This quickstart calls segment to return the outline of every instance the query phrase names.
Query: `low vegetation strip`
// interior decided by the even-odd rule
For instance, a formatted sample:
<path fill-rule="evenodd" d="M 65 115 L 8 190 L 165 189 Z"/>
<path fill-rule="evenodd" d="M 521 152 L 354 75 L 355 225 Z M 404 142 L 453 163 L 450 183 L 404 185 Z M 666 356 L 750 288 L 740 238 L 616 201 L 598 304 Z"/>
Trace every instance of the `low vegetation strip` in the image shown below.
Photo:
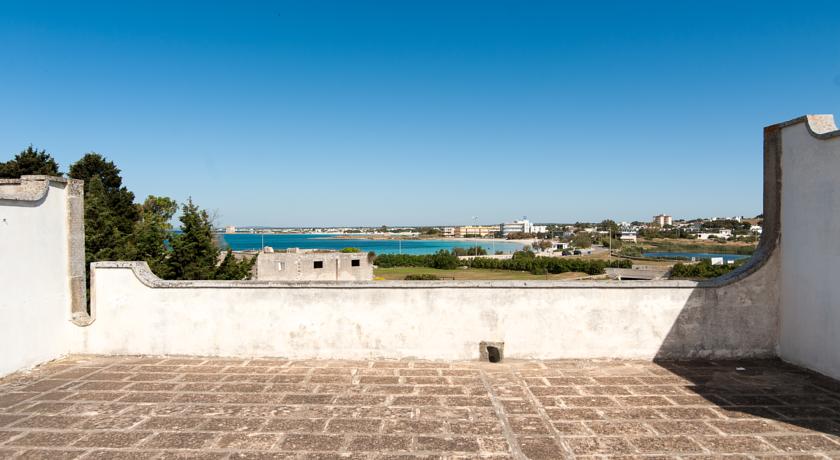
<path fill-rule="evenodd" d="M 610 261 L 575 258 L 543 257 L 537 257 L 528 251 L 517 252 L 512 259 L 496 259 L 481 257 L 463 260 L 448 251 L 440 251 L 434 254 L 425 255 L 384 254 L 377 256 L 374 262 L 379 268 L 408 267 L 423 267 L 441 269 L 453 269 L 463 266 L 476 269 L 486 269 L 528 272 L 534 274 L 555 274 L 571 272 L 578 272 L 593 275 L 604 274 L 607 267 L 624 268 L 632 268 L 632 262 L 625 259 Z"/>
<path fill-rule="evenodd" d="M 752 255 L 757 246 L 753 244 L 741 245 L 736 244 L 692 243 L 668 242 L 654 241 L 647 241 L 643 243 L 646 248 L 646 252 L 699 252 L 723 254 Z"/>
<path fill-rule="evenodd" d="M 746 259 L 730 264 L 716 265 L 712 265 L 710 259 L 703 259 L 698 263 L 692 264 L 676 263 L 672 269 L 671 279 L 703 279 L 719 277 L 746 263 Z"/>
<path fill-rule="evenodd" d="M 523 281 L 536 280 L 554 280 L 558 281 L 590 278 L 590 276 L 584 273 L 570 272 L 558 274 L 547 274 L 537 275 L 527 272 L 500 270 L 461 268 L 448 270 L 420 267 L 394 267 L 392 268 L 378 268 L 374 270 L 375 279 L 382 280 L 432 280 L 434 276 L 437 280 L 458 281 L 487 280 L 519 280 Z"/>

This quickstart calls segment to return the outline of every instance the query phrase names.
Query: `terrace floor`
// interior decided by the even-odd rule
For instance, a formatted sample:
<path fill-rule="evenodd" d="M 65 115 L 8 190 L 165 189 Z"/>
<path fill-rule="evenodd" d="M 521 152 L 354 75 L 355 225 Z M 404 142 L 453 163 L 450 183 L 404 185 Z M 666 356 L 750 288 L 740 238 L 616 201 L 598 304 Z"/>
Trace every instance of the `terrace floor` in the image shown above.
<path fill-rule="evenodd" d="M 733 458 L 840 458 L 840 383 L 777 361 L 659 363 L 603 360 L 474 362 L 380 361 L 293 361 L 274 359 L 73 356 L 0 380 L 0 457 L 31 458 L 347 458 L 354 459 L 501 458 L 718 458 L 731 453 Z"/>

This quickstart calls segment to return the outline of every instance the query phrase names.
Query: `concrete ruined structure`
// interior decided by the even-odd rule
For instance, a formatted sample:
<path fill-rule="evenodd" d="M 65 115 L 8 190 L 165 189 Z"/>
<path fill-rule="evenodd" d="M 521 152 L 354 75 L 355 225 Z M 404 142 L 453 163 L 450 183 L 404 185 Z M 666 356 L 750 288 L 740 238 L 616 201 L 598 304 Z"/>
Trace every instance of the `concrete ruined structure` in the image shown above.
<path fill-rule="evenodd" d="M 125 355 L 277 356 L 291 358 L 407 358 L 463 360 L 478 359 L 478 345 L 483 342 L 505 342 L 504 359 L 615 358 L 632 359 L 779 358 L 836 378 L 840 377 L 840 288 L 837 260 L 840 244 L 840 135 L 831 116 L 806 116 L 766 128 L 764 148 L 764 230 L 758 251 L 748 264 L 725 277 L 707 281 L 427 281 L 164 281 L 154 276 L 143 262 L 98 262 L 91 267 L 90 314 L 85 310 L 81 185 L 74 180 L 36 176 L 0 182 L 0 310 L 6 320 L 0 324 L 0 376 L 68 354 Z"/>
<path fill-rule="evenodd" d="M 362 252 L 348 253 L 333 251 L 327 251 L 301 250 L 297 248 L 290 248 L 283 252 L 276 252 L 271 248 L 266 248 L 257 255 L 255 267 L 255 279 L 265 281 L 368 281 L 373 280 L 373 266 L 367 253 Z"/>

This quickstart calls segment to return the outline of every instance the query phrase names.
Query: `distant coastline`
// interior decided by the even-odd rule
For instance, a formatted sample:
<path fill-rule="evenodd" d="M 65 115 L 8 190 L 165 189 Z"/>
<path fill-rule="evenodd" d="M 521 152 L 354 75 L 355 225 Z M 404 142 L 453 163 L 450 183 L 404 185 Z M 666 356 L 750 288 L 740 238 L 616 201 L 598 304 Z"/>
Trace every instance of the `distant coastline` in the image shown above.
<path fill-rule="evenodd" d="M 378 254 L 392 254 L 396 253 L 413 254 L 431 254 L 440 250 L 451 250 L 458 247 L 465 248 L 480 246 L 490 254 L 500 251 L 507 254 L 515 252 L 532 241 L 515 241 L 498 239 L 446 238 L 425 238 L 409 237 L 403 238 L 387 235 L 358 234 L 292 233 L 222 233 L 218 234 L 226 246 L 236 251 L 254 250 L 267 246 L 280 250 L 293 247 L 308 249 L 339 250 L 346 247 L 354 247 L 366 252 L 374 252 Z"/>

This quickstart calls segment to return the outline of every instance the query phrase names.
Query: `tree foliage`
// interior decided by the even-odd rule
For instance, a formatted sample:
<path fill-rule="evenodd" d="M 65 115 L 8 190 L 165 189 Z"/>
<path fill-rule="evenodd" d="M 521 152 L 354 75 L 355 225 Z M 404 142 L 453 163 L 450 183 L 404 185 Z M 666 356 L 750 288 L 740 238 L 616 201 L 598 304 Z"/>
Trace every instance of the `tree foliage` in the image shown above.
<path fill-rule="evenodd" d="M 182 214 L 180 218 L 182 232 L 171 235 L 171 252 L 166 260 L 171 278 L 185 280 L 210 279 L 244 279 L 249 277 L 255 258 L 238 261 L 229 249 L 220 263 L 220 250 L 215 241 L 211 220 L 208 213 L 194 204 L 191 198 L 181 208 Z"/>
<path fill-rule="evenodd" d="M 177 202 L 167 197 L 159 197 L 150 195 L 140 207 L 140 218 L 135 224 L 132 241 L 134 254 L 132 258 L 136 260 L 145 260 L 156 275 L 167 280 L 172 277 L 171 268 L 167 261 L 169 250 L 167 244 L 172 232 L 171 220 L 178 209 Z"/>
<path fill-rule="evenodd" d="M 512 240 L 521 239 L 531 239 L 536 238 L 536 235 L 532 233 L 518 232 L 510 232 L 506 237 L 506 239 Z"/>
<path fill-rule="evenodd" d="M 710 259 L 704 259 L 699 262 L 694 264 L 677 263 L 673 267 L 671 273 L 671 279 L 679 278 L 688 279 L 713 278 L 721 276 L 729 272 L 742 265 L 748 259 L 741 259 L 732 264 L 712 265 Z"/>
<path fill-rule="evenodd" d="M 18 178 L 24 175 L 39 175 L 62 176 L 63 174 L 59 169 L 59 164 L 44 150 L 39 150 L 30 145 L 18 154 L 11 160 L 4 163 L 0 163 L 0 178 Z"/>
<path fill-rule="evenodd" d="M 574 236 L 571 241 L 572 245 L 577 248 L 588 248 L 592 246 L 592 238 L 587 232 L 579 231 Z"/>
<path fill-rule="evenodd" d="M 133 258 L 132 252 L 129 248 L 129 239 L 130 233 L 123 231 L 117 223 L 123 217 L 114 212 L 109 203 L 109 198 L 99 176 L 95 176 L 86 183 L 88 190 L 86 194 L 84 203 L 85 223 L 85 245 L 86 265 L 96 261 L 111 260 L 124 260 Z"/>
<path fill-rule="evenodd" d="M 134 203 L 135 195 L 122 185 L 122 178 L 119 170 L 114 163 L 97 153 L 91 151 L 70 167 L 69 176 L 75 179 L 80 179 L 85 182 L 84 189 L 86 197 L 90 194 L 90 190 L 94 178 L 98 178 L 102 188 L 102 192 L 105 196 L 104 201 L 112 216 L 113 223 L 122 234 L 130 234 L 134 229 L 135 222 L 140 218 L 140 207 Z"/>
<path fill-rule="evenodd" d="M 452 252 L 457 256 L 473 256 L 486 255 L 487 253 L 486 249 L 480 246 L 472 246 L 467 248 L 459 247 L 452 248 Z"/>
<path fill-rule="evenodd" d="M 616 222 L 610 219 L 606 219 L 601 222 L 597 225 L 598 230 L 606 231 L 610 231 L 613 235 L 619 232 L 620 228 Z"/>
<path fill-rule="evenodd" d="M 531 251 L 519 251 L 510 259 L 499 259 L 480 257 L 470 259 L 460 260 L 449 252 L 442 250 L 433 255 L 409 255 L 387 254 L 377 256 L 374 262 L 380 268 L 403 267 L 419 267 L 451 269 L 463 266 L 479 269 L 485 269 L 525 271 L 535 274 L 574 272 L 581 272 L 593 275 L 605 273 L 605 268 L 609 267 L 624 268 L 633 268 L 630 260 L 622 259 L 611 261 L 584 259 L 571 259 L 552 257 L 536 257 Z"/>
<path fill-rule="evenodd" d="M 534 249 L 543 250 L 543 251 L 553 247 L 553 243 L 552 241 L 547 239 L 543 239 L 533 243 L 532 246 Z"/>

